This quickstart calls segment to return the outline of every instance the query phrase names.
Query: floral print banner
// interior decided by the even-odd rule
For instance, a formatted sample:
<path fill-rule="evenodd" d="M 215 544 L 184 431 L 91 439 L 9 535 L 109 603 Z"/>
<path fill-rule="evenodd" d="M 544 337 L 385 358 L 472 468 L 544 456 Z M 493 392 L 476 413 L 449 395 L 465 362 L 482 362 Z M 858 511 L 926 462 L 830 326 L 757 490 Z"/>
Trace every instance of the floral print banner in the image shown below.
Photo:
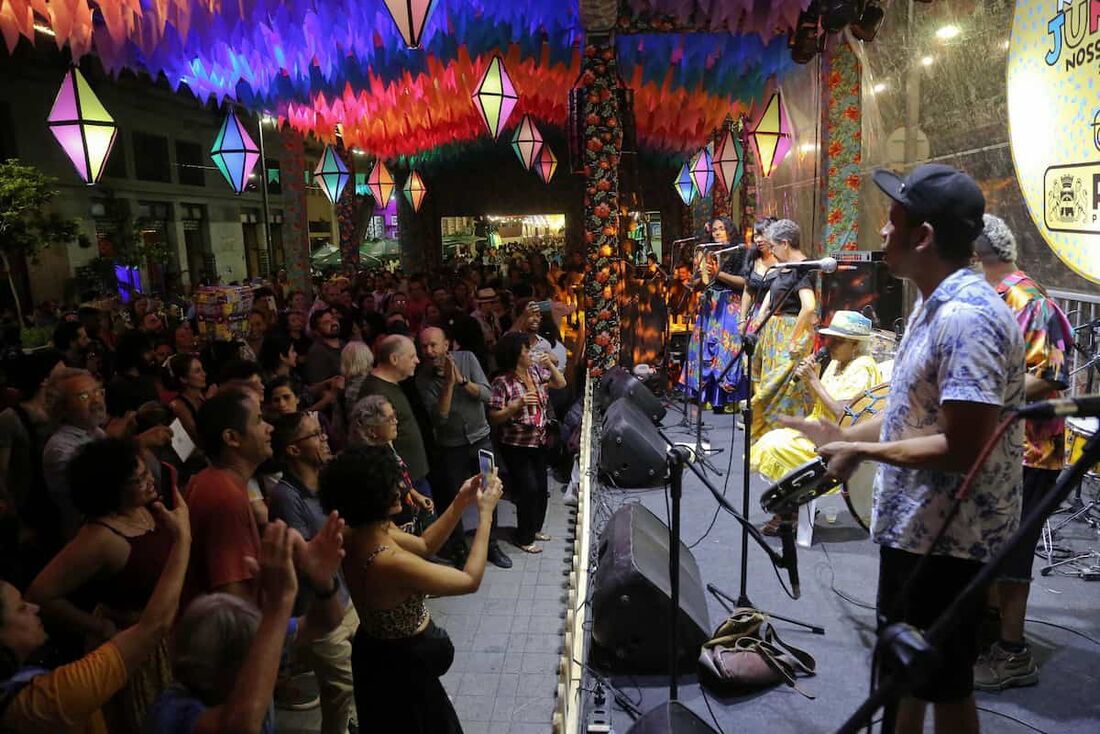
<path fill-rule="evenodd" d="M 824 222 L 824 243 L 826 253 L 858 249 L 861 148 L 861 111 L 860 68 L 858 58 L 846 42 L 832 43 L 824 59 L 824 74 L 826 101 L 822 113 L 823 167 L 825 171 Z"/>
<path fill-rule="evenodd" d="M 616 297 L 619 286 L 620 253 L 618 239 L 618 196 L 619 182 L 618 169 L 622 134 L 615 91 L 619 83 L 614 49 L 609 41 L 593 39 L 584 49 L 580 86 L 584 94 L 583 112 L 584 116 L 585 238 L 587 257 L 585 288 L 585 359 L 591 374 L 596 378 L 618 362 L 620 347 L 619 310 Z"/>

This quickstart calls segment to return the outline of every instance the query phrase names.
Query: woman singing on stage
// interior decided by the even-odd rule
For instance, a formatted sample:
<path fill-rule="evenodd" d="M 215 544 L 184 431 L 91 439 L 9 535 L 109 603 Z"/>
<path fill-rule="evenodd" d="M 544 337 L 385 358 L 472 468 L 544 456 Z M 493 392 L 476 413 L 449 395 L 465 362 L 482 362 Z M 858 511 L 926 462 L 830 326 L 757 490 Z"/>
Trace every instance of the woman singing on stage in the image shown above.
<path fill-rule="evenodd" d="M 753 244 L 746 254 L 744 269 L 744 278 L 745 282 L 741 305 L 741 323 L 745 324 L 747 319 L 755 316 L 771 282 L 777 271 L 771 269 L 778 262 L 773 254 L 769 243 L 765 236 L 765 229 L 777 220 L 773 217 L 766 217 L 753 224 Z"/>
<path fill-rule="evenodd" d="M 761 334 L 752 365 L 754 385 L 752 434 L 754 442 L 770 430 L 779 426 L 778 420 L 781 415 L 803 415 L 812 409 L 812 401 L 803 383 L 790 379 L 800 360 L 810 354 L 813 342 L 813 331 L 816 315 L 816 301 L 811 276 L 794 270 L 784 272 L 780 271 L 772 280 L 758 311 L 751 321 L 750 330 Z M 783 219 L 770 225 L 764 234 L 781 268 L 784 264 L 801 262 L 806 259 L 800 248 L 800 228 L 793 220 Z M 767 316 L 774 307 L 776 311 L 771 317 Z"/>
<path fill-rule="evenodd" d="M 741 308 L 741 293 L 746 281 L 742 274 L 744 263 L 744 250 L 723 254 L 719 268 L 719 257 L 708 253 L 698 258 L 696 287 L 701 288 L 698 311 L 686 357 L 686 368 L 680 382 L 703 404 L 710 404 L 718 412 L 748 396 L 740 364 L 735 364 L 718 385 L 718 377 L 740 350 L 739 320 Z M 710 224 L 710 234 L 714 243 L 733 247 L 740 238 L 730 219 L 718 216 Z M 703 331 L 702 354 L 702 391 L 699 390 L 700 356 L 700 335 Z"/>

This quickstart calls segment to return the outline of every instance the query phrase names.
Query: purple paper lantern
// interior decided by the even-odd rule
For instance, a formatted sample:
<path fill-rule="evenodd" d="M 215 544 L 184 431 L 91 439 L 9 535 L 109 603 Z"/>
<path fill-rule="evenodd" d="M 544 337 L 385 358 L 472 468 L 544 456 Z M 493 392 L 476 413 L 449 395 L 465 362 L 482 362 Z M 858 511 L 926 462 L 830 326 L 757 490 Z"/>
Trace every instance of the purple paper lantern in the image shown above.
<path fill-rule="evenodd" d="M 78 69 L 72 68 L 66 73 L 47 119 L 49 128 L 73 164 L 82 180 L 89 185 L 97 183 L 102 175 L 117 135 L 117 126 Z"/>

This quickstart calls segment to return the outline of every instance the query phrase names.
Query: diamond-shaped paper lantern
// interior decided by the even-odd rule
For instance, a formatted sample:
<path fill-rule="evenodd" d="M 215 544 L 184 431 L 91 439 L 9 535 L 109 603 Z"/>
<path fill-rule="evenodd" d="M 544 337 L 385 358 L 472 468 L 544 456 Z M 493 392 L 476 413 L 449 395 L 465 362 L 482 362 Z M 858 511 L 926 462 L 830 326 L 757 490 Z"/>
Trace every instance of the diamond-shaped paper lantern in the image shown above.
<path fill-rule="evenodd" d="M 696 196 L 697 191 L 692 176 L 689 162 L 685 162 L 681 168 L 673 185 L 685 205 L 690 205 Z"/>
<path fill-rule="evenodd" d="M 525 115 L 516 129 L 512 139 L 512 145 L 513 149 L 526 169 L 530 170 L 543 146 L 543 137 L 534 122 L 529 115 Z"/>
<path fill-rule="evenodd" d="M 421 44 L 421 37 L 428 17 L 434 5 L 434 0 L 385 0 L 385 4 L 390 15 L 402 36 L 408 48 L 419 48 Z"/>
<path fill-rule="evenodd" d="M 549 145 L 543 145 L 534 164 L 536 172 L 544 183 L 549 183 L 555 173 L 558 166 L 558 160 Z"/>
<path fill-rule="evenodd" d="M 75 167 L 82 180 L 89 185 L 99 182 L 117 135 L 117 128 L 113 119 L 96 96 L 79 70 L 72 68 L 66 73 L 47 119 L 49 128 Z"/>
<path fill-rule="evenodd" d="M 761 172 L 764 177 L 769 177 L 790 151 L 792 140 L 792 134 L 789 118 L 780 92 L 774 92 L 760 117 L 749 133 L 761 167 Z"/>
<path fill-rule="evenodd" d="M 494 138 L 498 138 L 505 128 L 508 119 L 518 100 L 518 95 L 499 55 L 494 55 L 477 87 L 473 99 L 489 131 Z"/>
<path fill-rule="evenodd" d="M 350 177 L 347 167 L 331 145 L 327 144 L 314 172 L 314 178 L 331 203 L 335 204 L 339 199 Z"/>
<path fill-rule="evenodd" d="M 380 158 L 375 164 L 367 180 L 367 186 L 376 203 L 376 207 L 382 209 L 386 207 L 395 187 L 393 176 Z"/>
<path fill-rule="evenodd" d="M 210 152 L 211 157 L 220 172 L 230 185 L 236 194 L 242 193 L 259 158 L 259 149 L 235 113 L 230 111 L 226 117 L 216 137 Z"/>
<path fill-rule="evenodd" d="M 713 159 L 713 166 L 716 179 L 727 193 L 732 194 L 738 187 L 743 176 L 744 169 L 743 150 L 740 139 L 731 130 L 727 130 L 725 136 L 720 142 Z"/>
<path fill-rule="evenodd" d="M 418 212 L 426 195 L 426 187 L 419 173 L 413 170 L 406 181 L 404 189 L 405 194 L 408 198 L 415 212 Z"/>
<path fill-rule="evenodd" d="M 705 147 L 697 152 L 690 162 L 690 174 L 693 182 L 700 196 L 705 197 L 709 195 L 714 181 L 714 173 L 711 154 L 709 149 Z"/>

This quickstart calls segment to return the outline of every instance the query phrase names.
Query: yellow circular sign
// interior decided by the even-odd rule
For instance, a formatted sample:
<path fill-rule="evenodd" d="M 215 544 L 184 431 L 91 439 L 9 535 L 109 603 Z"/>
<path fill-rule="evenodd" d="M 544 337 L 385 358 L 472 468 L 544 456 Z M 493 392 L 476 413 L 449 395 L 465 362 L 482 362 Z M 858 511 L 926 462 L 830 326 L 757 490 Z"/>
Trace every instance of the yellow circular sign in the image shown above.
<path fill-rule="evenodd" d="M 1007 65 L 1007 94 L 1010 144 L 1018 181 L 1034 224 L 1061 260 L 1071 269 L 1093 282 L 1100 283 L 1100 11 L 1100 4 L 1093 0 L 1068 0 L 1065 4 L 1051 0 L 1017 0 Z"/>

